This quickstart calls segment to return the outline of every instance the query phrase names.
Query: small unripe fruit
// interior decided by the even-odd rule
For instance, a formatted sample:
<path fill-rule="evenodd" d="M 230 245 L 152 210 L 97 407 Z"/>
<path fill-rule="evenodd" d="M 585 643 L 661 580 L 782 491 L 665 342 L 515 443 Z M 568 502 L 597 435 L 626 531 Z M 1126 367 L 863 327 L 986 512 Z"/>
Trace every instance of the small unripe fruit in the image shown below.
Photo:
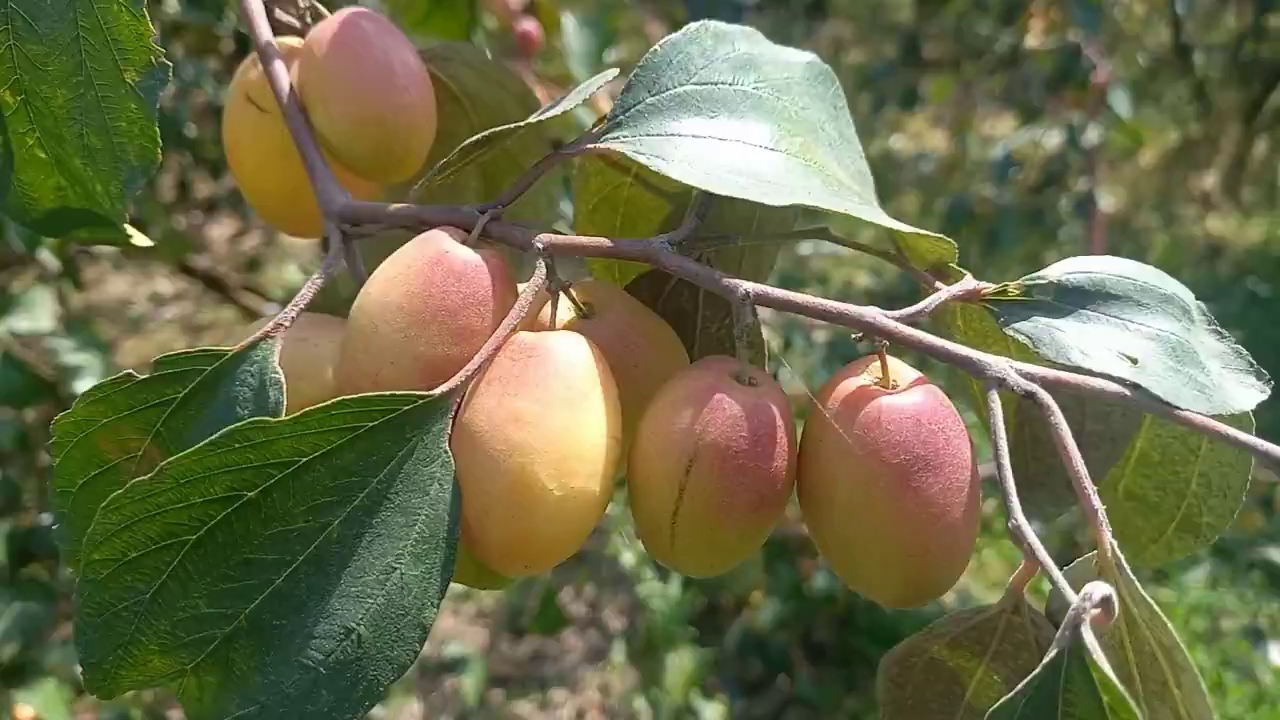
<path fill-rule="evenodd" d="M 222 116 L 221 137 L 229 169 L 246 201 L 263 220 L 281 232 L 298 237 L 317 238 L 323 234 L 323 221 L 315 195 L 301 158 L 268 82 L 259 58 L 255 52 L 241 62 L 229 85 Z M 326 159 L 339 182 L 357 199 L 372 200 L 380 198 L 381 188 L 374 183 L 356 176 L 326 153 Z M 283 59 L 291 69 L 295 68 L 303 41 L 295 37 L 280 37 L 275 41 Z"/>
<path fill-rule="evenodd" d="M 816 395 L 801 437 L 796 491 L 805 523 L 820 553 L 829 561 L 835 574 L 851 589 L 888 608 L 918 607 L 940 597 L 957 582 L 972 555 L 979 529 L 980 489 L 971 444 L 964 422 L 947 396 L 925 376 L 897 358 L 887 357 L 892 388 L 882 387 L 880 359 L 873 355 L 854 361 L 831 378 Z"/>
<path fill-rule="evenodd" d="M 645 412 L 629 456 L 627 483 L 635 530 L 650 555 L 667 568 L 691 577 L 708 577 L 728 572 L 759 550 L 785 510 L 795 482 L 796 447 L 793 417 L 784 391 L 765 371 L 725 356 L 711 356 L 696 361 L 665 384 Z"/>
<path fill-rule="evenodd" d="M 369 180 L 390 184 L 408 180 L 424 165 L 437 133 L 437 107 L 431 75 L 412 42 L 387 18 L 365 7 L 347 6 L 318 23 L 306 36 L 296 74 L 299 94 L 322 144 L 352 171 Z"/>
<path fill-rule="evenodd" d="M 501 575 L 485 565 L 474 556 L 460 539 L 456 547 L 455 562 L 451 582 L 480 590 L 499 590 L 511 584 L 514 580 Z"/>
<path fill-rule="evenodd" d="M 424 232 L 396 250 L 370 275 L 351 306 L 335 375 L 337 387 L 342 395 L 384 391 L 428 391 L 451 378 L 473 357 L 513 306 L 516 287 L 502 254 L 489 250 L 475 250 L 463 244 L 467 234 L 455 228 L 443 227 Z"/>
<path fill-rule="evenodd" d="M 512 30 L 516 45 L 522 57 L 527 58 L 532 58 L 538 55 L 545 46 L 545 31 L 539 19 L 530 15 L 519 15 L 512 23 Z"/>
<path fill-rule="evenodd" d="M 336 396 L 334 373 L 341 341 L 345 328 L 345 321 L 341 318 L 319 313 L 302 312 L 281 337 L 279 363 L 285 378 L 286 400 L 285 414 L 288 415 L 332 399 Z M 273 318 L 264 318 L 251 325 L 247 334 L 251 335 L 270 323 Z"/>
<path fill-rule="evenodd" d="M 517 578 L 540 574 L 568 559 L 583 545 L 609 505 L 620 454 L 621 419 L 616 386 L 603 354 L 584 336 L 570 331 L 517 332 L 505 343 L 465 393 L 450 439 L 462 501 L 462 538 L 475 558 L 504 577 Z"/>
<path fill-rule="evenodd" d="M 596 280 L 586 280 L 573 284 L 571 291 L 587 315 L 580 315 L 576 306 L 562 294 L 556 312 L 556 328 L 579 332 L 592 340 L 604 355 L 617 382 L 622 409 L 625 448 L 629 446 L 646 407 L 666 382 L 691 363 L 678 335 L 664 320 L 638 300 L 616 285 Z M 550 329 L 551 303 L 546 301 L 539 311 L 533 328 L 539 330 Z"/>

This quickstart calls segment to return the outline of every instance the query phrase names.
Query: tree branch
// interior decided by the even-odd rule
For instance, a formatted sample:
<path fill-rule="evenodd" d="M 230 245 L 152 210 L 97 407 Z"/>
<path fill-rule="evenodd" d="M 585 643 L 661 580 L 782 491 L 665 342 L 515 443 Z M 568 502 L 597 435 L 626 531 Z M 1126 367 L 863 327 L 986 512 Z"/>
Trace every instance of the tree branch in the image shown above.
<path fill-rule="evenodd" d="M 1076 594 L 1049 552 L 1033 529 L 1022 508 L 1013 472 L 1004 412 L 998 386 L 990 382 L 986 392 L 989 426 L 997 477 L 1005 502 L 1011 534 L 1020 542 L 1024 555 L 1035 563 L 1047 573 L 1053 586 L 1070 602 L 1075 603 Z"/>

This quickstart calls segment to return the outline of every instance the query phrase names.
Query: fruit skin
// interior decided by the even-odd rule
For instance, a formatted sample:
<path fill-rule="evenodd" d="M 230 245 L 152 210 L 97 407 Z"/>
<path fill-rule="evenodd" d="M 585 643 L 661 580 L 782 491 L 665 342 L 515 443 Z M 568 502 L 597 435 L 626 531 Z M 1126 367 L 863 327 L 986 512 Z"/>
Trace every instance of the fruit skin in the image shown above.
<path fill-rule="evenodd" d="M 258 56 L 255 52 L 241 62 L 230 83 L 222 114 L 221 137 L 229 168 L 246 201 L 263 220 L 281 232 L 297 237 L 317 238 L 323 235 L 323 222 L 316 198 L 301 158 L 270 87 Z M 356 176 L 326 154 L 326 159 L 341 185 L 357 199 L 374 200 L 381 198 L 382 190 L 377 184 Z M 287 65 L 295 69 L 303 40 L 287 35 L 276 39 L 277 46 Z"/>
<path fill-rule="evenodd" d="M 515 578 L 541 574 L 569 558 L 584 544 L 608 506 L 621 453 L 621 414 L 616 385 L 603 354 L 588 338 L 572 331 L 555 330 L 542 332 L 518 331 L 505 343 L 467 391 L 455 421 L 450 443 L 462 498 L 462 538 L 475 558 L 503 576 Z"/>
<path fill-rule="evenodd" d="M 389 184 L 408 180 L 424 165 L 437 133 L 437 106 L 430 72 L 412 42 L 387 18 L 368 8 L 348 5 L 315 25 L 305 38 L 296 73 L 298 92 L 323 146 L 355 173 L 369 180 Z"/>
<path fill-rule="evenodd" d="M 546 36 L 544 28 L 538 18 L 530 15 L 521 15 L 512 20 L 512 31 L 516 45 L 522 57 L 529 59 L 538 55 L 545 46 Z"/>
<path fill-rule="evenodd" d="M 509 586 L 514 580 L 503 576 L 481 563 L 461 540 L 457 543 L 455 562 L 451 582 L 480 590 L 498 590 Z"/>
<path fill-rule="evenodd" d="M 428 391 L 447 381 L 471 359 L 514 305 L 516 287 L 502 254 L 488 249 L 475 250 L 461 243 L 468 235 L 457 228 L 441 227 L 422 233 L 395 251 L 371 274 L 352 304 L 335 374 L 338 391 L 344 395 L 384 391 Z"/>
<path fill-rule="evenodd" d="M 887 357 L 893 390 L 880 387 L 881 370 L 877 355 L 857 359 L 832 377 L 817 393 L 801 437 L 796 493 L 810 536 L 837 576 L 851 589 L 888 608 L 919 607 L 941 596 L 956 583 L 972 555 L 979 529 L 980 488 L 970 439 L 963 421 L 948 397 L 924 375 L 896 357 Z"/>
<path fill-rule="evenodd" d="M 665 384 L 645 412 L 629 458 L 627 485 L 635 529 L 649 554 L 665 567 L 690 577 L 708 577 L 728 572 L 759 550 L 784 512 L 795 483 L 796 441 L 793 417 L 784 390 L 764 371 L 726 356 L 708 356 L 693 363 Z"/>
<path fill-rule="evenodd" d="M 286 389 L 286 403 L 285 414 L 289 415 L 337 397 L 333 375 L 346 322 L 341 318 L 319 313 L 302 312 L 281 338 L 279 362 L 285 377 Z M 272 318 L 264 318 L 251 325 L 246 335 L 250 336 L 271 322 Z"/>
<path fill-rule="evenodd" d="M 623 417 L 624 449 L 629 447 L 646 407 L 666 382 L 690 364 L 690 359 L 678 335 L 663 319 L 638 300 L 616 285 L 598 280 L 584 280 L 573 284 L 571 291 L 589 315 L 582 318 L 567 297 L 561 294 L 556 314 L 556 328 L 579 332 L 592 340 L 603 353 L 618 385 Z M 551 302 L 544 302 L 533 324 L 533 329 L 541 330 L 550 329 Z"/>

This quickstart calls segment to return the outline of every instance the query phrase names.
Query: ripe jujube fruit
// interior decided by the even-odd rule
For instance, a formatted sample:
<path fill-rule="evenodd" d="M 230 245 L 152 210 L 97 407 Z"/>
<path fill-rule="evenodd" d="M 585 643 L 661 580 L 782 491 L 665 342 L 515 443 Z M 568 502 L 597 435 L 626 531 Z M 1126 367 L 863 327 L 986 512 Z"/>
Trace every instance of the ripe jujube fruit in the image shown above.
<path fill-rule="evenodd" d="M 512 22 L 512 30 L 515 42 L 521 56 L 525 58 L 534 58 L 544 49 L 546 40 L 546 34 L 542 24 L 537 17 L 525 14 L 517 16 Z"/>
<path fill-rule="evenodd" d="M 375 269 L 359 292 L 350 309 L 335 377 L 341 395 L 386 391 L 428 391 L 447 381 L 473 357 L 513 306 L 515 299 L 515 283 L 501 253 L 486 249 L 475 250 L 462 243 L 467 234 L 457 228 L 441 227 L 422 233 L 399 248 Z"/>
<path fill-rule="evenodd" d="M 430 72 L 412 42 L 387 18 L 368 8 L 348 5 L 315 25 L 305 38 L 296 73 L 298 92 L 322 145 L 352 171 L 369 180 L 389 184 L 408 180 L 424 165 L 437 133 L 437 106 Z"/>
<path fill-rule="evenodd" d="M 629 455 L 627 485 L 635 529 L 648 553 L 669 569 L 691 577 L 708 577 L 728 572 L 759 550 L 784 512 L 795 483 L 796 445 L 793 418 L 785 392 L 766 372 L 730 357 L 710 356 L 694 362 L 664 385 L 645 412 Z"/>
<path fill-rule="evenodd" d="M 506 342 L 468 388 L 458 412 L 450 440 L 462 502 L 462 540 L 475 558 L 502 576 L 513 578 L 542 574 L 570 557 L 583 545 L 608 508 L 621 451 L 621 414 L 616 385 L 603 354 L 583 335 L 562 329 L 541 332 L 519 331 Z"/>
<path fill-rule="evenodd" d="M 804 522 L 820 553 L 827 559 L 836 575 L 851 589 L 888 608 L 918 607 L 940 597 L 957 582 L 972 555 L 979 529 L 980 491 L 971 443 L 965 424 L 948 397 L 924 375 L 899 359 L 887 356 L 891 388 L 883 386 L 880 359 L 873 354 L 851 363 L 830 379 L 815 396 L 801 437 L 796 490 Z"/>
<path fill-rule="evenodd" d="M 596 280 L 575 282 L 570 290 L 586 315 L 561 293 L 556 313 L 556 328 L 578 332 L 591 339 L 604 355 L 617 383 L 621 402 L 624 433 L 624 448 L 628 447 L 647 405 L 669 379 L 690 364 L 688 355 L 678 335 L 665 321 L 641 302 L 616 285 Z M 550 329 L 551 303 L 547 301 L 540 309 L 532 326 L 536 330 Z"/>
<path fill-rule="evenodd" d="M 323 234 L 323 222 L 315 194 L 301 158 L 268 82 L 259 57 L 255 52 L 240 63 L 229 85 L 222 115 L 221 138 L 229 169 L 246 201 L 263 220 L 281 232 L 298 237 L 317 238 Z M 357 199 L 377 200 L 383 191 L 376 183 L 358 177 L 326 153 L 326 159 L 341 185 Z M 290 36 L 276 38 L 276 46 L 288 67 L 295 69 L 303 43 L 302 39 Z"/>
<path fill-rule="evenodd" d="M 319 313 L 303 312 L 296 317 L 293 323 L 280 338 L 280 350 L 279 363 L 285 379 L 286 401 L 285 415 L 288 415 L 332 399 L 336 396 L 334 373 L 341 341 L 345 328 L 345 321 L 341 318 Z M 264 318 L 250 326 L 248 335 L 252 335 L 271 322 L 272 318 Z"/>

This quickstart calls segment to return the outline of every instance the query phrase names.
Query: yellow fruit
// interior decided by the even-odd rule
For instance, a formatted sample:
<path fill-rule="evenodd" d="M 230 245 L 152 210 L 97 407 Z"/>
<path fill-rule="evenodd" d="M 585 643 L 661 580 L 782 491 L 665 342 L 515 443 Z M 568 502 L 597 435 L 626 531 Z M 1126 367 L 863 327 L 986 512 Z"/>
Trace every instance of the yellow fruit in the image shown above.
<path fill-rule="evenodd" d="M 342 395 L 384 391 L 428 391 L 447 381 L 473 357 L 515 303 L 515 285 L 502 255 L 492 250 L 474 250 L 462 243 L 467 233 L 447 227 L 426 231 L 398 249 L 374 270 L 352 304 L 335 374 L 337 387 Z"/>
<path fill-rule="evenodd" d="M 829 561 L 834 572 L 849 588 L 888 608 L 918 607 L 940 597 L 954 585 L 967 566 L 979 532 L 980 490 L 971 444 L 965 424 L 948 397 L 924 375 L 897 358 L 888 357 L 892 389 L 882 388 L 879 357 L 868 356 L 851 363 L 830 379 L 817 394 L 801 437 L 796 491 L 804 520 L 820 553 Z"/>
<path fill-rule="evenodd" d="M 348 5 L 317 24 L 306 36 L 296 74 L 299 94 L 322 144 L 357 175 L 386 185 L 408 180 L 423 166 L 436 137 L 437 126 L 436 103 L 431 75 L 412 42 L 387 18 L 368 8 Z"/>
<path fill-rule="evenodd" d="M 302 312 L 281 338 L 279 363 L 285 377 L 286 389 L 286 416 L 335 398 L 334 369 L 346 321 L 341 318 L 318 313 Z M 252 335 L 270 322 L 272 318 L 265 318 L 251 325 L 247 335 Z"/>
<path fill-rule="evenodd" d="M 663 319 L 620 287 L 597 279 L 574 283 L 572 292 L 588 315 L 580 316 L 572 303 L 561 294 L 556 315 L 556 328 L 579 332 L 592 340 L 603 353 L 618 384 L 624 426 L 624 448 L 628 447 L 646 407 L 662 386 L 691 362 L 678 335 Z M 550 329 L 551 303 L 546 301 L 539 313 L 533 329 Z"/>
<path fill-rule="evenodd" d="M 728 572 L 759 550 L 784 512 L 795 483 L 796 445 L 793 417 L 784 391 L 765 371 L 725 356 L 710 356 L 694 362 L 664 385 L 645 412 L 629 456 L 627 487 L 636 531 L 649 554 L 669 569 L 693 577 L 708 577 Z"/>
<path fill-rule="evenodd" d="M 317 238 L 323 235 L 323 222 L 316 198 L 300 156 L 270 87 L 258 56 L 255 52 L 242 61 L 230 83 L 222 115 L 221 137 L 229 169 L 246 201 L 263 220 L 281 232 L 298 237 Z M 357 199 L 374 200 L 380 198 L 381 190 L 377 184 L 357 177 L 326 154 L 326 159 L 341 185 Z M 287 65 L 295 67 L 303 40 L 294 37 L 280 37 L 275 42 Z"/>
<path fill-rule="evenodd" d="M 503 576 L 484 565 L 469 550 L 460 539 L 457 545 L 454 568 L 451 582 L 480 590 L 499 590 L 511 584 L 514 580 Z"/>
<path fill-rule="evenodd" d="M 501 575 L 514 578 L 541 574 L 569 558 L 583 545 L 607 509 L 620 456 L 621 418 L 616 385 L 603 354 L 583 335 L 567 331 L 519 332 L 512 336 L 468 389 L 457 416 L 450 441 L 462 496 L 462 539 L 477 559 Z"/>

